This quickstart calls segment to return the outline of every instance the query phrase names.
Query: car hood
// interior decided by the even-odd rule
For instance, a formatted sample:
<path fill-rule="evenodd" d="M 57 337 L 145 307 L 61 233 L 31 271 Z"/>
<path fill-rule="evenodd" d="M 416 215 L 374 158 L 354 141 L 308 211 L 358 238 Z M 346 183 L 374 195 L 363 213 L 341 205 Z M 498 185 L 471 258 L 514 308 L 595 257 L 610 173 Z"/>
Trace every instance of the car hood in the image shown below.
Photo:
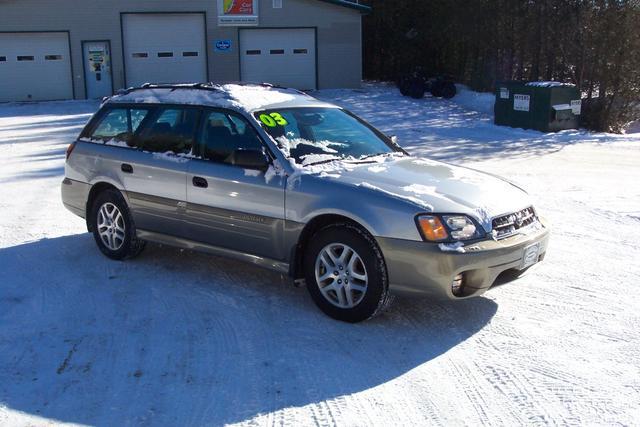
<path fill-rule="evenodd" d="M 420 209 L 426 212 L 445 213 L 458 213 L 471 215 L 482 224 L 486 231 L 491 230 L 491 218 L 523 209 L 531 205 L 530 199 L 525 191 L 504 179 L 496 176 L 468 168 L 422 158 L 405 156 L 382 158 L 370 163 L 356 163 L 340 162 L 341 166 L 335 170 L 322 170 L 320 176 L 388 195 L 392 197 L 413 203 Z"/>

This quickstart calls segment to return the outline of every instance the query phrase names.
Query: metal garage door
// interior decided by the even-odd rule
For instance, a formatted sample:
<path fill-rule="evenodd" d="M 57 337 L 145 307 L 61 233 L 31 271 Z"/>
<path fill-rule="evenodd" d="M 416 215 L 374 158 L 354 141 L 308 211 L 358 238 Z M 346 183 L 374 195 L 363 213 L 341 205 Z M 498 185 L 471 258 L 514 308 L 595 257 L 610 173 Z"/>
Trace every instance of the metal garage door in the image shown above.
<path fill-rule="evenodd" d="M 63 31 L 53 33 L 0 33 L 0 101 L 32 101 L 70 99 L 73 95 L 68 34 Z"/>
<path fill-rule="evenodd" d="M 240 29 L 241 66 L 241 77 L 243 81 L 252 82 L 265 82 L 303 89 L 316 89 L 316 46 L 314 29 Z"/>
<path fill-rule="evenodd" d="M 144 83 L 169 83 L 202 82 L 207 81 L 207 74 L 204 15 L 200 13 L 186 13 L 184 14 L 123 14 L 122 19 L 126 82 L 128 86 L 138 86 Z"/>

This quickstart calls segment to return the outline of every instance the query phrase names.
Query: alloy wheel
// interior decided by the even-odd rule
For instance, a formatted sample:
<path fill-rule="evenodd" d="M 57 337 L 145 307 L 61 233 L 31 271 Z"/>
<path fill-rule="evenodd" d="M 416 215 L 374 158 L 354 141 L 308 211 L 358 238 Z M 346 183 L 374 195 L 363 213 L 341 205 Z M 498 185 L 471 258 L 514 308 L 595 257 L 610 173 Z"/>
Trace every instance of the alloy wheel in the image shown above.
<path fill-rule="evenodd" d="M 315 266 L 315 274 L 316 282 L 324 298 L 332 304 L 340 308 L 347 309 L 357 306 L 363 299 L 367 291 L 368 277 L 363 261 L 356 251 L 347 245 L 340 243 L 331 243 L 323 248 L 317 256 Z"/>
<path fill-rule="evenodd" d="M 110 202 L 106 202 L 99 208 L 97 218 L 97 228 L 100 238 L 105 246 L 112 251 L 116 251 L 120 249 L 124 243 L 125 237 L 125 228 L 124 217 L 116 205 Z"/>

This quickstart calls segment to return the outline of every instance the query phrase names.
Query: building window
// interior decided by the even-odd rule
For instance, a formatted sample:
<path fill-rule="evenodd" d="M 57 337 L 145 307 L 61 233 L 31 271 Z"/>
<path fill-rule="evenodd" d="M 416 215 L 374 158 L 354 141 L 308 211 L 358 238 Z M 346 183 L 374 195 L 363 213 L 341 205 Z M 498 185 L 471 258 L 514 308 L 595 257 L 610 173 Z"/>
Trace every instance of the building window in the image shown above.
<path fill-rule="evenodd" d="M 186 51 L 188 52 L 183 52 L 182 55 L 184 57 L 196 57 L 200 54 L 198 52 L 194 51 Z"/>
<path fill-rule="evenodd" d="M 45 60 L 62 60 L 62 55 L 45 55 Z"/>
<path fill-rule="evenodd" d="M 307 54 L 308 52 L 308 50 L 306 49 L 293 49 L 293 53 L 296 54 Z"/>
<path fill-rule="evenodd" d="M 6 62 L 6 56 L 0 56 L 0 62 Z"/>
<path fill-rule="evenodd" d="M 272 49 L 271 51 L 270 49 L 270 54 L 274 55 L 278 54 L 283 54 L 285 53 L 284 49 Z"/>
<path fill-rule="evenodd" d="M 261 54 L 261 50 L 247 50 L 246 53 L 248 55 L 259 55 Z"/>
<path fill-rule="evenodd" d="M 169 57 L 173 57 L 173 52 L 158 52 L 157 55 L 158 57 L 163 58 Z"/>
<path fill-rule="evenodd" d="M 132 57 L 135 58 L 146 58 L 148 57 L 148 53 L 132 53 Z"/>
<path fill-rule="evenodd" d="M 34 60 L 34 56 L 31 56 L 26 55 L 22 56 L 17 56 L 17 60 L 20 61 L 32 61 Z"/>
<path fill-rule="evenodd" d="M 273 0 L 272 5 L 272 6 L 274 9 L 278 9 L 282 8 L 283 2 L 283 0 Z"/>

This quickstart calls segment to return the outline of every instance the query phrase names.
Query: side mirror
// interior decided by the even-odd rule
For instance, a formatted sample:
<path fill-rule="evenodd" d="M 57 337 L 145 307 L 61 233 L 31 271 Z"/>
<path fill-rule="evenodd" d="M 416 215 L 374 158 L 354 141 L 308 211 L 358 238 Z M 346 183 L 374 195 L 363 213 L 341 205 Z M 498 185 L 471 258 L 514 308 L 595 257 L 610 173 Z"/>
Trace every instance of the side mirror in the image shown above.
<path fill-rule="evenodd" d="M 229 159 L 230 164 L 247 169 L 259 170 L 263 172 L 267 170 L 270 164 L 268 159 L 262 150 L 248 149 L 235 149 Z"/>

